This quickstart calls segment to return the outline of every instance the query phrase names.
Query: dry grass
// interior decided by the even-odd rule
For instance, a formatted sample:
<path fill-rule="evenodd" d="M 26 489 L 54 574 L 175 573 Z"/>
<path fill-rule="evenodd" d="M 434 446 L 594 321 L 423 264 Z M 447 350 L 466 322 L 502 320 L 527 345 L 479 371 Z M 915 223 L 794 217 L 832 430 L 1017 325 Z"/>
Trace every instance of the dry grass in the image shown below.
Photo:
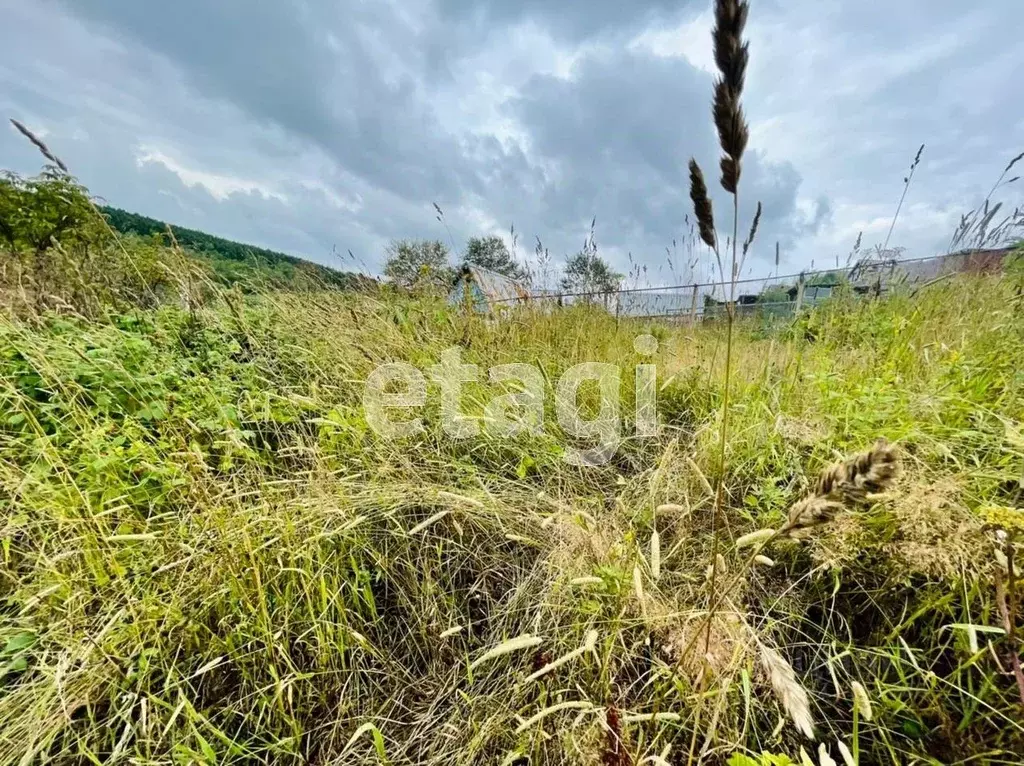
<path fill-rule="evenodd" d="M 898 462 L 895 449 L 882 438 L 871 449 L 835 464 L 820 473 L 814 488 L 807 496 L 792 506 L 786 523 L 781 530 L 782 534 L 796 535 L 833 519 L 837 513 L 852 504 L 863 503 L 870 493 L 881 493 L 890 487 L 897 474 Z"/>
<path fill-rule="evenodd" d="M 844 763 L 1017 763 L 1024 748 L 1016 626 L 1023 611 L 1014 581 L 1024 469 L 1024 344 L 1019 275 L 956 277 L 921 292 L 859 302 L 846 293 L 770 330 L 735 317 L 682 332 L 580 306 L 557 312 L 509 311 L 501 321 L 461 313 L 429 297 L 378 291 L 199 295 L 189 271 L 170 281 L 182 303 L 93 301 L 103 312 L 73 312 L 45 303 L 0 317 L 0 508 L 3 512 L 0 571 L 0 764 L 87 763 L 522 764 L 768 764 L 816 751 L 823 766 L 838 752 Z M 547 402 L 544 433 L 451 440 L 429 405 L 422 434 L 395 441 L 374 434 L 362 406 L 363 382 L 378 365 L 399 359 L 425 371 L 452 345 L 481 367 L 518 361 L 539 367 L 547 387 L 576 362 L 604 361 L 633 371 L 637 335 L 657 331 L 661 429 L 650 439 L 625 438 L 609 465 L 578 467 L 562 460 L 568 440 Z M 748 52 L 743 36 L 747 2 L 716 0 L 714 119 L 721 146 L 721 184 L 734 198 L 732 250 L 727 276 L 703 172 L 690 162 L 691 191 L 700 238 L 715 252 L 724 282 L 738 274 L 738 194 L 748 134 L 741 103 Z M 465 414 L 484 420 L 486 402 L 509 389 L 478 380 L 464 387 Z M 621 411 L 633 413 L 635 376 L 621 376 Z M 742 253 L 757 233 L 759 206 Z"/>
<path fill-rule="evenodd" d="M 1004 485 L 1023 465 L 1002 421 L 1021 422 L 1019 382 L 1004 364 L 1020 351 L 1004 329 L 1013 318 L 998 296 L 1013 287 L 990 278 L 956 285 L 970 311 L 951 318 L 945 296 L 918 305 L 915 334 L 884 335 L 900 302 L 835 307 L 819 342 L 778 341 L 768 373 L 737 382 L 721 521 L 733 538 L 784 525 L 804 471 L 825 464 L 886 428 L 910 457 L 907 472 L 883 500 L 845 510 L 799 544 L 778 540 L 715 550 L 710 522 L 722 390 L 705 378 L 661 380 L 666 428 L 651 443 L 624 444 L 616 464 L 582 471 L 560 462 L 557 433 L 517 442 L 487 437 L 453 444 L 429 416 L 426 437 L 399 445 L 372 437 L 361 420 L 359 382 L 380 360 L 401 358 L 427 368 L 449 344 L 468 338 L 467 355 L 484 365 L 523 352 L 553 376 L 578 359 L 632 360 L 636 328 L 592 309 L 488 323 L 431 304 L 372 297 L 275 295 L 231 308 L 161 309 L 140 325 L 5 322 L 4 409 L 25 414 L 25 425 L 7 427 L 0 476 L 9 500 L 4 578 L 11 609 L 3 639 L 33 638 L 0 703 L 5 762 L 39 751 L 60 762 L 78 751 L 154 764 L 174 750 L 196 761 L 322 761 L 416 763 L 501 762 L 517 751 L 540 763 L 586 763 L 613 755 L 684 762 L 690 749 L 712 763 L 734 749 L 796 753 L 805 724 L 796 687 L 803 688 L 820 740 L 853 742 L 848 676 L 872 680 L 874 716 L 855 731 L 861 760 L 896 749 L 940 756 L 949 746 L 940 729 L 918 740 L 901 734 L 906 709 L 963 716 L 982 682 L 987 706 L 958 740 L 968 752 L 1006 750 L 1021 733 L 1011 714 L 1014 693 L 999 635 L 975 630 L 982 656 L 953 654 L 964 636 L 944 624 L 984 625 L 994 597 L 988 566 L 968 567 L 967 539 L 976 505 L 1008 505 Z M 855 499 L 888 483 L 890 450 L 881 447 L 826 471 L 815 490 Z M 870 382 L 859 370 L 865 349 L 878 347 L 880 334 L 894 341 L 874 365 L 899 371 L 900 388 Z M 664 338 L 664 360 L 683 350 L 712 355 L 723 328 Z M 779 432 L 779 419 L 805 422 L 810 412 L 822 437 L 812 445 Z M 857 552 L 822 566 L 819 552 L 835 538 Z M 741 359 L 763 343 L 742 324 L 735 340 Z M 801 354 L 804 370 L 831 372 L 829 387 L 783 363 Z M 950 353 L 924 355 L 916 337 L 946 343 Z M 864 322 L 877 329 L 851 344 L 847 330 Z M 925 577 L 923 588 L 892 589 L 906 577 Z M 480 407 L 487 391 L 469 386 L 466 401 Z M 712 589 L 704 570 L 712 559 L 722 574 Z M 144 419 L 152 401 L 167 402 L 159 419 Z M 825 404 L 838 395 L 850 403 L 841 416 Z M 932 667 L 946 662 L 945 681 L 936 687 Z M 29 395 L 26 385 L 45 386 L 46 402 Z M 844 524 L 856 522 L 856 537 L 836 538 Z M 615 738 L 606 729 L 611 710 L 619 712 Z M 953 519 L 957 536 L 943 536 L 943 519 Z M 54 435 L 40 442 L 30 422 Z M 848 339 L 833 347 L 833 326 Z"/>

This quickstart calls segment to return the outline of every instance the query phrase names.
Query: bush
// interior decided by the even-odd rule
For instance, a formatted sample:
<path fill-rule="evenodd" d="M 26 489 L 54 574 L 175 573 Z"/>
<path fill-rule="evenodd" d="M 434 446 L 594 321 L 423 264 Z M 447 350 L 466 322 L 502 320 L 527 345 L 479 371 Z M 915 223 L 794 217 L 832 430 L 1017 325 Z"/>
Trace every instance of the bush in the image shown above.
<path fill-rule="evenodd" d="M 0 178 L 0 244 L 4 249 L 0 283 L 11 308 L 60 308 L 93 314 L 108 305 L 155 305 L 169 283 L 169 265 L 173 260 L 163 248 L 141 240 L 121 242 L 109 228 L 84 188 L 69 176 L 53 168 L 47 168 L 38 176 L 28 179 L 6 171 Z"/>

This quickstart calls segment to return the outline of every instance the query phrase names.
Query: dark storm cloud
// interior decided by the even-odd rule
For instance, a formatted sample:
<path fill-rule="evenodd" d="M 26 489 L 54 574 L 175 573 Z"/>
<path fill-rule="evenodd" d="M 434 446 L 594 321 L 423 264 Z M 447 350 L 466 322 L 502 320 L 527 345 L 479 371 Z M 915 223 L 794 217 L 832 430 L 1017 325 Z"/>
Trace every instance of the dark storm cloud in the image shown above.
<path fill-rule="evenodd" d="M 601 249 L 624 271 L 627 251 L 653 266 L 683 229 L 689 206 L 685 164 L 692 154 L 705 166 L 722 231 L 731 231 L 730 206 L 717 185 L 717 147 L 710 123 L 710 1 L 571 2 L 434 0 L 343 2 L 309 0 L 142 3 L 131 0 L 1 0 L 0 109 L 47 133 L 46 138 L 90 187 L 116 205 L 325 261 L 350 247 L 376 269 L 385 242 L 392 237 L 449 236 L 432 211 L 432 201 L 441 203 L 457 246 L 472 234 L 500 232 L 514 222 L 524 241 L 539 234 L 557 257 L 577 249 L 595 215 Z M 750 26 L 753 54 L 746 100 L 753 131 L 743 173 L 741 231 L 758 199 L 766 206 L 753 266 L 766 272 L 777 239 L 792 266 L 826 261 L 841 244 L 844 254 L 860 229 L 884 234 L 908 159 L 922 141 L 930 144 L 897 230 L 902 245 L 929 250 L 965 195 L 983 186 L 980 158 L 1011 153 L 1007 138 L 1021 134 L 1021 109 L 1008 95 L 1022 56 L 1007 37 L 1014 0 L 972 7 L 950 1 L 907 0 L 880 19 L 863 4 L 767 0 L 757 4 Z M 0 130 L 1 164 L 24 172 L 38 166 L 38 158 L 16 133 Z"/>
<path fill-rule="evenodd" d="M 171 60 L 181 69 L 188 83 L 202 95 L 231 102 L 259 121 L 273 123 L 316 144 L 353 173 L 371 178 L 391 191 L 403 190 L 427 196 L 473 184 L 475 178 L 461 166 L 459 144 L 439 129 L 428 101 L 421 97 L 419 74 L 425 67 L 425 50 L 417 28 L 385 3 L 307 3 L 294 0 L 255 4 L 241 0 L 177 0 L 172 3 L 139 3 L 132 0 L 78 0 L 62 3 L 68 11 L 97 24 L 115 38 L 134 42 Z"/>
<path fill-rule="evenodd" d="M 530 134 L 532 155 L 556 168 L 553 179 L 542 188 L 538 213 L 555 211 L 546 224 L 555 230 L 569 222 L 579 226 L 597 215 L 603 240 L 645 259 L 660 260 L 665 247 L 681 235 L 690 205 L 686 164 L 691 156 L 698 158 L 710 180 L 717 178 L 718 147 L 707 109 L 712 78 L 681 59 L 661 58 L 642 51 L 616 51 L 588 56 L 577 63 L 571 79 L 549 76 L 534 77 L 507 106 Z M 765 205 L 758 245 L 779 239 L 788 245 L 807 228 L 794 209 L 800 176 L 791 165 L 768 163 L 751 151 L 745 162 L 740 228 L 747 226 L 757 201 Z M 722 229 L 731 226 L 731 206 L 717 184 L 712 184 Z"/>

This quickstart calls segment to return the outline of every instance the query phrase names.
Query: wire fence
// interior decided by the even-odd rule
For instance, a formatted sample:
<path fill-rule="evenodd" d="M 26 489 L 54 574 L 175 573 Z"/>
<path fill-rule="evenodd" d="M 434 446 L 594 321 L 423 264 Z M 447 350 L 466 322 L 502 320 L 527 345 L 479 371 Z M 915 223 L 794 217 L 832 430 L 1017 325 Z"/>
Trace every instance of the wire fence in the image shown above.
<path fill-rule="evenodd" d="M 741 315 L 758 314 L 771 317 L 789 317 L 805 306 L 816 304 L 828 299 L 839 285 L 845 285 L 855 293 L 879 295 L 901 285 L 920 285 L 958 273 L 987 273 L 1001 270 L 1010 249 L 965 251 L 938 256 L 902 260 L 862 261 L 847 267 L 806 271 L 782 275 L 740 279 L 732 283 L 722 281 L 658 286 L 629 287 L 616 290 L 593 290 L 571 291 L 542 290 L 512 298 L 491 299 L 491 304 L 531 304 L 546 307 L 566 307 L 581 303 L 601 305 L 610 312 L 622 317 L 675 319 L 685 321 L 699 321 L 724 314 L 727 299 L 734 300 L 737 313 Z"/>

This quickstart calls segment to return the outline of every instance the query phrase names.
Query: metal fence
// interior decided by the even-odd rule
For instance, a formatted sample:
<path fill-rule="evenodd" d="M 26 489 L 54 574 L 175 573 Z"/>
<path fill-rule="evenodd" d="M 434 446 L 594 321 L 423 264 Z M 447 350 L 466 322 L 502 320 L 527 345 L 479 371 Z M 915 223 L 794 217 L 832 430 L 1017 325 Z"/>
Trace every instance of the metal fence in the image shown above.
<path fill-rule="evenodd" d="M 734 300 L 738 315 L 792 316 L 804 306 L 816 304 L 828 299 L 839 284 L 859 294 L 881 294 L 901 285 L 920 285 L 958 273 L 983 273 L 1001 270 L 1011 249 L 998 250 L 968 251 L 932 257 L 902 260 L 864 261 L 845 268 L 817 270 L 755 278 L 738 279 L 735 283 L 711 282 L 673 285 L 629 287 L 612 291 L 533 291 L 528 297 L 492 300 L 493 304 L 502 305 L 530 303 L 546 307 L 564 307 L 582 303 L 599 305 L 618 316 L 638 318 L 656 318 L 694 322 L 723 315 L 727 300 Z"/>

